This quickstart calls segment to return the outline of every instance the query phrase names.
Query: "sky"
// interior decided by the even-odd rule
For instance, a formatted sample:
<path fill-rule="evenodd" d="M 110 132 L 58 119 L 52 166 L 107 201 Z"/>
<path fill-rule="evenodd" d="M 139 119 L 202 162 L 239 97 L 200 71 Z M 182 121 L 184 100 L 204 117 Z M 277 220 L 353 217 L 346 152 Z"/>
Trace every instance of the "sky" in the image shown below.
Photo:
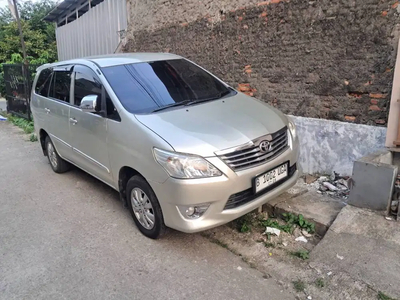
<path fill-rule="evenodd" d="M 0 0 L 0 7 L 3 7 L 8 5 L 8 0 Z M 31 1 L 35 2 L 38 0 L 33 0 Z M 22 2 L 26 2 L 23 0 L 22 1 Z M 21 3 L 21 0 L 19 0 L 20 1 Z"/>
<path fill-rule="evenodd" d="M 0 0 L 0 7 L 4 7 L 8 5 L 8 0 Z M 25 2 L 28 0 L 18 0 L 18 2 Z M 33 2 L 37 2 L 39 0 L 30 0 Z M 56 1 L 59 2 L 61 1 Z"/>

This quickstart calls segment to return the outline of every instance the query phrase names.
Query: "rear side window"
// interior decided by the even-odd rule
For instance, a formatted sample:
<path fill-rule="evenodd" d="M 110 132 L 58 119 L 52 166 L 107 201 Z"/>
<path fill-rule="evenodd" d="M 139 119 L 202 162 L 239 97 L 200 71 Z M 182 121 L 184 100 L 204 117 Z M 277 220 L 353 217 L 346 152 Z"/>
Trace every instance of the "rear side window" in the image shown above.
<path fill-rule="evenodd" d="M 35 88 L 36 95 L 37 94 L 47 97 L 48 96 L 51 79 L 52 74 L 52 70 L 51 68 L 47 68 L 47 69 L 42 70 L 39 75 Z"/>
<path fill-rule="evenodd" d="M 75 66 L 74 71 L 76 72 L 75 76 L 74 91 L 74 105 L 79 106 L 83 97 L 90 95 L 98 95 L 101 100 L 101 95 L 102 85 L 98 77 L 92 70 L 87 67 L 83 66 Z"/>
<path fill-rule="evenodd" d="M 70 71 L 69 71 L 54 71 L 50 89 L 49 97 L 63 101 L 68 102 L 69 104 L 70 98 L 71 73 Z"/>

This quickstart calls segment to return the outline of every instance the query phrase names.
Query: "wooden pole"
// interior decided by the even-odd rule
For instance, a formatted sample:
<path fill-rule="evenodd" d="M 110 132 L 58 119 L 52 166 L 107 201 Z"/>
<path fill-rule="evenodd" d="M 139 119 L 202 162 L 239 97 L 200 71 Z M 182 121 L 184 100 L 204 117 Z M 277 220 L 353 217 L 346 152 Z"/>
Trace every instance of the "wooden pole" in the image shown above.
<path fill-rule="evenodd" d="M 21 43 L 23 55 L 24 63 L 24 64 L 28 65 L 27 58 L 25 44 L 23 36 L 22 28 L 19 16 L 18 7 L 17 9 L 17 4 L 16 0 L 13 0 L 14 7 L 15 11 L 15 15 L 18 26 Z"/>

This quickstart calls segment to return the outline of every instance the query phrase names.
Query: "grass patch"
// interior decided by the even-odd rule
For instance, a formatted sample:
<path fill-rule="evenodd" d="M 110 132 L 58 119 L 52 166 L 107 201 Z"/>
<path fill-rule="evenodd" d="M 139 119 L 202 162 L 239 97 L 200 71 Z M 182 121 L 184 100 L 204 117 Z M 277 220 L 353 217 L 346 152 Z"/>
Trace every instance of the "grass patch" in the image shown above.
<path fill-rule="evenodd" d="M 288 224 L 294 224 L 305 230 L 309 233 L 314 233 L 315 231 L 315 223 L 306 220 L 302 214 L 297 215 L 289 213 L 286 213 L 282 214 L 284 221 Z"/>
<path fill-rule="evenodd" d="M 280 224 L 276 218 L 270 218 L 266 220 L 259 220 L 261 226 L 266 227 L 271 227 L 276 228 L 284 232 L 292 234 L 295 227 L 298 227 L 305 230 L 309 233 L 315 233 L 315 223 L 313 223 L 305 219 L 303 215 L 300 214 L 298 215 L 293 214 L 289 213 L 284 213 L 283 215 L 282 213 L 283 220 L 286 224 Z"/>
<path fill-rule="evenodd" d="M 390 297 L 383 293 L 384 292 L 379 291 L 378 294 L 378 299 L 381 300 L 397 300 L 395 299 Z"/>
<path fill-rule="evenodd" d="M 277 219 L 270 218 L 266 220 L 261 220 L 260 222 L 263 227 L 269 227 L 276 228 L 282 231 L 292 234 L 294 228 L 293 224 L 287 224 L 281 225 L 277 220 Z"/>
<path fill-rule="evenodd" d="M 38 141 L 37 135 L 34 133 L 33 132 L 30 136 L 30 140 L 31 142 L 35 142 Z"/>
<path fill-rule="evenodd" d="M 303 292 L 305 290 L 306 286 L 306 285 L 303 281 L 299 279 L 300 280 L 293 281 L 293 283 L 294 289 L 298 292 Z"/>
<path fill-rule="evenodd" d="M 325 287 L 325 283 L 323 279 L 324 278 L 318 278 L 317 280 L 316 278 L 315 285 L 320 288 L 321 288 Z"/>
<path fill-rule="evenodd" d="M 253 214 L 250 213 L 243 216 L 234 221 L 234 225 L 237 231 L 241 232 L 242 233 L 250 232 L 254 221 L 254 217 Z"/>
<path fill-rule="evenodd" d="M 8 115 L 7 118 L 8 121 L 22 129 L 26 134 L 30 134 L 34 133 L 34 125 L 33 121 L 29 121 L 23 118 L 11 115 Z"/>
<path fill-rule="evenodd" d="M 291 252 L 291 256 L 292 255 L 296 257 L 303 259 L 301 260 L 305 260 L 309 259 L 309 251 L 302 249 L 294 252 Z"/>

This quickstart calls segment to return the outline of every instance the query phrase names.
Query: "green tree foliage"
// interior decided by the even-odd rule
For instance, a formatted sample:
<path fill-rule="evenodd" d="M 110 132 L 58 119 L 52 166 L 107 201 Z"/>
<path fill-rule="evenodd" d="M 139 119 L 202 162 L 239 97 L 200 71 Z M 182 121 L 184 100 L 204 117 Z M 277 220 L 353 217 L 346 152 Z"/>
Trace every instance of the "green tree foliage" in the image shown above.
<path fill-rule="evenodd" d="M 26 46 L 27 57 L 29 64 L 41 65 L 45 63 L 57 61 L 57 53 L 55 33 L 55 28 L 54 24 L 43 21 L 43 19 L 49 11 L 55 7 L 56 2 L 52 0 L 41 0 L 36 2 L 28 1 L 19 1 L 18 5 L 23 33 Z M 7 63 L 19 63 L 23 62 L 23 57 L 18 28 L 17 23 L 13 18 L 8 7 L 0 8 L 0 64 Z M 0 94 L 4 93 L 3 69 L 0 66 Z"/>

